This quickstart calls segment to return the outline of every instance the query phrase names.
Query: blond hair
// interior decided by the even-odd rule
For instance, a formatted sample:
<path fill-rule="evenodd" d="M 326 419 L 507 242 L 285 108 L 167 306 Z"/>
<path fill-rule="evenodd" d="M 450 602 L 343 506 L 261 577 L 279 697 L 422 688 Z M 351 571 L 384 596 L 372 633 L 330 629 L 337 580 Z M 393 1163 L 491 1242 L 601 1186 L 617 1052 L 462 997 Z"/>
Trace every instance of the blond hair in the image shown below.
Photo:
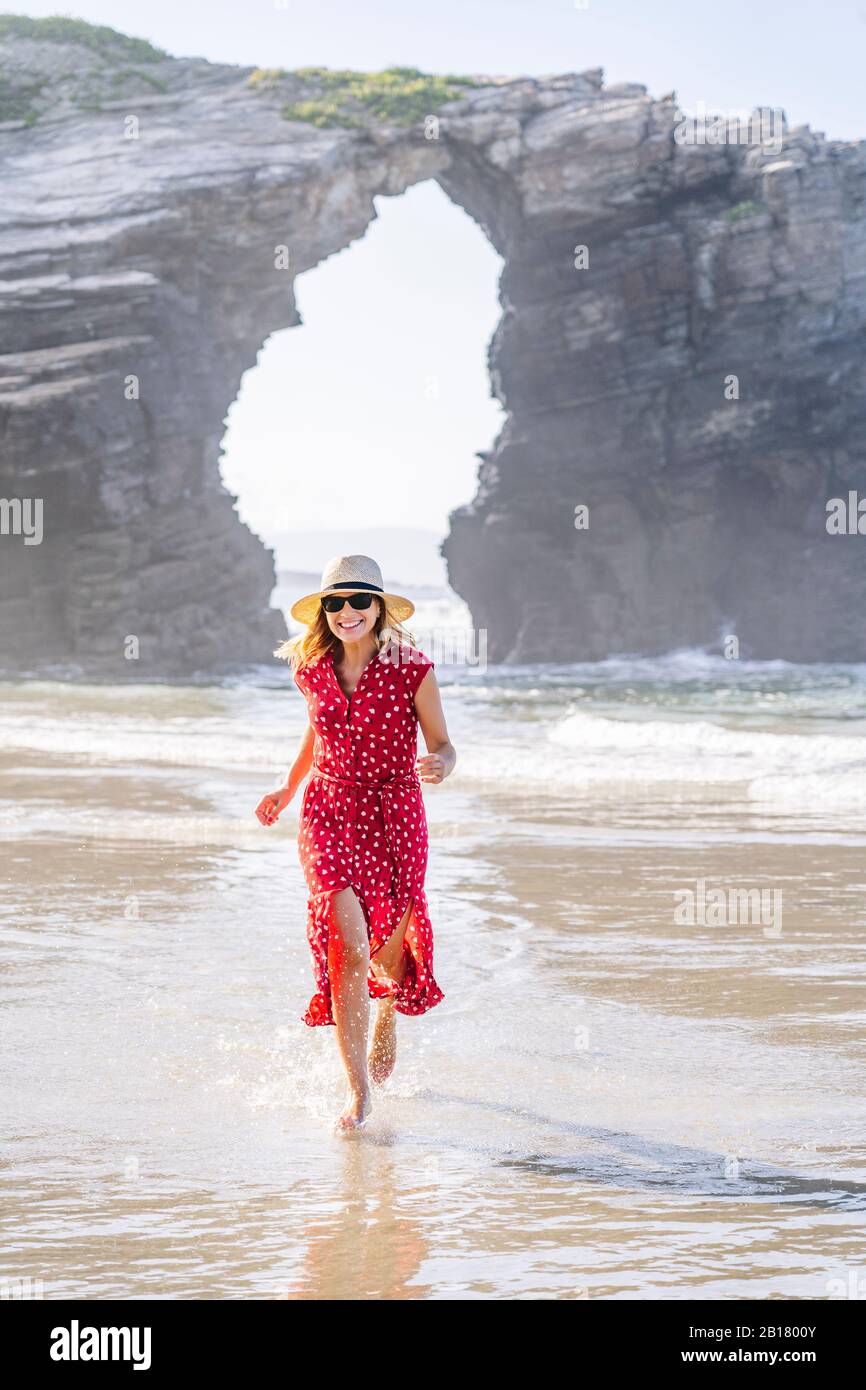
<path fill-rule="evenodd" d="M 286 640 L 274 652 L 275 656 L 288 662 L 293 675 L 300 669 L 318 662 L 330 651 L 336 652 L 342 645 L 341 640 L 333 633 L 328 625 L 324 609 L 320 606 L 315 619 L 304 631 Z M 391 616 L 384 599 L 374 596 L 374 601 L 378 607 L 378 614 L 372 630 L 380 649 L 391 642 L 416 648 L 414 636 Z"/>

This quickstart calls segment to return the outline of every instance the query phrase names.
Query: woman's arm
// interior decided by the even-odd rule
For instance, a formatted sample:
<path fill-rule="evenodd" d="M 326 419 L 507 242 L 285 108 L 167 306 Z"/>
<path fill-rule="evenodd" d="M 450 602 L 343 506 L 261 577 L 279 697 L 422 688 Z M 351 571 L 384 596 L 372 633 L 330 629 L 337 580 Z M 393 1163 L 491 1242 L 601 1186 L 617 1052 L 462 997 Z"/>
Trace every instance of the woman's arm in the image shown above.
<path fill-rule="evenodd" d="M 450 774 L 456 764 L 456 752 L 449 739 L 437 679 L 431 666 L 423 678 L 416 692 L 414 703 L 429 756 L 418 756 L 416 767 L 420 780 L 432 783 L 439 783 Z"/>
<path fill-rule="evenodd" d="M 282 811 L 291 802 L 298 787 L 307 775 L 312 765 L 315 735 L 312 727 L 308 724 L 303 734 L 298 753 L 289 770 L 285 783 L 274 792 L 265 795 L 256 810 L 257 817 L 264 826 L 275 823 Z"/>
<path fill-rule="evenodd" d="M 284 785 L 289 793 L 289 801 L 293 797 L 298 787 L 308 774 L 312 765 L 313 759 L 315 734 L 312 726 L 308 723 L 304 731 L 296 758 L 289 770 L 286 781 Z"/>

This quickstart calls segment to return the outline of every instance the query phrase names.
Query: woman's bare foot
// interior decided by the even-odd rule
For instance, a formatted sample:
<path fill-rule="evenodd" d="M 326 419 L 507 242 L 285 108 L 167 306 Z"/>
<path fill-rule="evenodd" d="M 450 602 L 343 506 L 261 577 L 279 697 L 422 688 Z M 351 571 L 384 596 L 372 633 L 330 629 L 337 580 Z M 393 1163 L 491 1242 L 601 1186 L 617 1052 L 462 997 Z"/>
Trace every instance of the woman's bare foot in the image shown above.
<path fill-rule="evenodd" d="M 359 1128 L 365 1124 L 372 1110 L 372 1102 L 369 1089 L 357 1092 L 350 1092 L 350 1096 L 345 1108 L 335 1123 L 334 1129 L 339 1132 L 348 1131 Z"/>
<path fill-rule="evenodd" d="M 384 1083 L 392 1073 L 396 1060 L 396 1017 L 393 1000 L 384 999 L 379 1002 L 374 1023 L 373 1034 L 368 1059 L 368 1066 L 371 1079 L 378 1084 Z"/>

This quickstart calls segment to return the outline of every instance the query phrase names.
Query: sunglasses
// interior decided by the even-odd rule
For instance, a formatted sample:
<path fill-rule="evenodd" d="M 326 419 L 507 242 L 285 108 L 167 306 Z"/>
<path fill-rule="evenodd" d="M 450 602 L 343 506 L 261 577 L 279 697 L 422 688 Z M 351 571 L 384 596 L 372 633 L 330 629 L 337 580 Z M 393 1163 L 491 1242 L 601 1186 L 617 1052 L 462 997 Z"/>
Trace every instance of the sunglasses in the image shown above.
<path fill-rule="evenodd" d="M 370 592 L 357 592 L 349 595 L 331 595 L 321 597 L 321 606 L 327 613 L 334 614 L 340 612 L 347 601 L 353 609 L 361 611 L 369 608 L 375 595 Z"/>

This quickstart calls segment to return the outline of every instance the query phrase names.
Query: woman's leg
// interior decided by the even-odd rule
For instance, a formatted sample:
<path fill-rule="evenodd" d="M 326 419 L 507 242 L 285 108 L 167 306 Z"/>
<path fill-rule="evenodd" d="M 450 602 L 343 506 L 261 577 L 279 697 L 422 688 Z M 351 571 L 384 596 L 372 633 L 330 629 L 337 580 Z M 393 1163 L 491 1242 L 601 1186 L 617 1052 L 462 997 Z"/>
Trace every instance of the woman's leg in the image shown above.
<path fill-rule="evenodd" d="M 338 1128 L 350 1129 L 363 1122 L 371 1110 L 371 1101 L 366 1054 L 369 1017 L 369 1002 L 367 979 L 370 958 L 366 924 L 360 904 L 353 890 L 348 888 L 335 893 L 333 900 L 333 919 L 328 941 L 328 969 L 338 1046 L 349 1084 L 350 1098 L 337 1123 Z"/>
<path fill-rule="evenodd" d="M 369 1072 L 373 1081 L 380 1084 L 391 1075 L 396 1061 L 396 1013 L 393 999 L 387 998 L 378 1001 L 368 1061 Z M 405 934 L 412 916 L 414 904 L 411 900 L 398 927 L 374 955 L 373 964 L 374 971 L 398 982 L 402 981 L 406 967 L 404 944 Z"/>

